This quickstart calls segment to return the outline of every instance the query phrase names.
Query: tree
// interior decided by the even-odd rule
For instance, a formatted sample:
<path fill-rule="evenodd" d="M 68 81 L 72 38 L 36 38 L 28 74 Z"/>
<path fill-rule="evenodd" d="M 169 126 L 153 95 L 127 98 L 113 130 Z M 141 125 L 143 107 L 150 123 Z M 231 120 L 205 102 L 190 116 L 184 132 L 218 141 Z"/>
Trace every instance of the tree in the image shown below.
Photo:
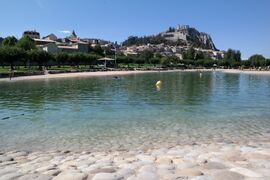
<path fill-rule="evenodd" d="M 96 54 L 101 55 L 99 56 L 104 56 L 104 50 L 102 49 L 100 45 L 97 45 L 93 48 L 93 52 Z"/>
<path fill-rule="evenodd" d="M 234 50 L 229 48 L 225 54 L 225 55 L 224 59 L 227 60 L 232 63 L 233 61 L 240 62 L 241 60 L 241 52 L 238 50 Z"/>
<path fill-rule="evenodd" d="M 251 66 L 255 67 L 264 66 L 265 66 L 266 62 L 266 60 L 264 56 L 257 54 L 253 55 L 249 58 L 249 60 L 251 64 Z"/>
<path fill-rule="evenodd" d="M 3 40 L 5 39 L 1 37 L 0 38 L 0 48 L 1 48 Z"/>
<path fill-rule="evenodd" d="M 27 51 L 31 50 L 36 48 L 34 40 L 32 39 L 28 36 L 23 36 L 17 43 L 17 47 L 21 48 Z"/>
<path fill-rule="evenodd" d="M 6 46 L 11 47 L 15 46 L 18 41 L 16 38 L 17 37 L 11 36 L 6 37 L 3 41 L 2 44 L 2 45 L 8 47 Z"/>
<path fill-rule="evenodd" d="M 196 51 L 195 50 L 193 47 L 191 47 L 187 50 L 188 51 L 183 54 L 183 58 L 186 59 L 194 60 L 195 58 Z"/>
<path fill-rule="evenodd" d="M 150 59 L 154 57 L 154 55 L 152 51 L 148 50 L 145 50 L 141 52 L 140 57 L 144 62 L 145 63 L 151 63 L 150 60 Z"/>
<path fill-rule="evenodd" d="M 60 67 L 62 67 L 60 66 L 68 62 L 68 57 L 69 57 L 68 53 L 64 52 L 60 52 L 55 55 L 56 62 L 59 68 Z"/>
<path fill-rule="evenodd" d="M 42 70 L 42 66 L 45 65 L 46 67 L 48 63 L 51 58 L 51 54 L 48 53 L 48 52 L 41 50 L 30 50 L 32 51 L 28 51 L 28 55 L 29 59 L 33 62 L 36 62 L 38 64 L 39 68 L 39 70 Z"/>
<path fill-rule="evenodd" d="M 2 47 L 1 54 L 3 55 L 1 55 L 3 59 L 3 62 L 5 62 L 10 65 L 11 70 L 14 70 L 14 63 L 17 62 L 22 61 L 25 57 L 26 56 L 25 51 L 21 49 L 16 47 L 11 47 L 7 46 L 3 48 Z"/>

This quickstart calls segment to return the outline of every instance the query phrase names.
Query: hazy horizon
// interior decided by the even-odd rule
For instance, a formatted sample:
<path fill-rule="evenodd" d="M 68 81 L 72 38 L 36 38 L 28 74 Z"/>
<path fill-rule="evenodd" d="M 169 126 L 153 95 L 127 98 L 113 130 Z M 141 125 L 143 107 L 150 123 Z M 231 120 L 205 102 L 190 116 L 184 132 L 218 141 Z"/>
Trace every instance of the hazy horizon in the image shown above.
<path fill-rule="evenodd" d="M 59 0 L 30 0 L 26 2 L 17 0 L 4 0 L 0 3 L 3 8 L 0 12 L 1 26 L 0 37 L 5 37 L 11 35 L 20 38 L 24 30 L 36 30 L 43 36 L 53 33 L 60 37 L 64 37 L 68 35 L 70 31 L 75 30 L 79 37 L 99 38 L 102 39 L 121 42 L 131 35 L 139 36 L 156 34 L 165 30 L 170 26 L 176 26 L 179 24 L 187 24 L 202 32 L 205 32 L 210 34 L 217 48 L 221 50 L 227 50 L 228 48 L 239 49 L 242 53 L 242 58 L 245 59 L 254 54 L 261 54 L 270 59 L 270 38 L 269 34 L 270 30 L 270 13 L 267 8 L 270 7 L 270 1 L 266 0 L 257 1 L 253 0 L 226 1 L 220 0 L 207 0 L 202 2 L 183 0 L 182 1 L 172 0 L 165 1 L 159 0 L 150 0 L 146 1 L 140 0 L 135 1 L 115 0 L 93 0 L 91 1 L 81 0 L 74 2 Z"/>

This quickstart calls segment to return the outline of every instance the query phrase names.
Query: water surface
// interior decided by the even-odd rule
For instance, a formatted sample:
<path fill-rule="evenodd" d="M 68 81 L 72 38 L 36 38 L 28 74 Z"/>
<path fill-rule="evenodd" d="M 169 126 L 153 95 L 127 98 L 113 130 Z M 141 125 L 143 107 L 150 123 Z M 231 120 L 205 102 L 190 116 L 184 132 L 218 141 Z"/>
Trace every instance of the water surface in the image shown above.
<path fill-rule="evenodd" d="M 32 150 L 62 149 L 87 150 L 94 150 L 98 151 L 120 149 L 149 148 L 191 143 L 232 142 L 267 141 L 270 137 L 270 76 L 239 74 L 227 74 L 219 72 L 206 72 L 201 75 L 196 72 L 168 72 L 166 73 L 152 73 L 122 76 L 116 79 L 111 76 L 42 80 L 10 82 L 0 82 L 0 150 L 11 150 L 15 149 Z M 158 79 L 163 81 L 161 88 L 157 89 L 155 84 Z"/>

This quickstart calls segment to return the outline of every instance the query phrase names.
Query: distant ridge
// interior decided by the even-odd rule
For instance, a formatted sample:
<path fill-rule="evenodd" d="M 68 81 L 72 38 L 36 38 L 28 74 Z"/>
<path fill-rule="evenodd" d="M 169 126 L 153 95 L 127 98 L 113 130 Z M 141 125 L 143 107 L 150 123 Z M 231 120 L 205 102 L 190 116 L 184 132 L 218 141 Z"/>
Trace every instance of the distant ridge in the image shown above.
<path fill-rule="evenodd" d="M 180 25 L 175 28 L 176 27 L 169 27 L 169 29 L 163 32 L 156 34 L 158 35 L 139 37 L 135 36 L 131 36 L 121 44 L 125 46 L 139 45 L 156 44 L 174 45 L 177 46 L 187 46 L 199 48 L 212 50 L 216 51 L 217 49 L 210 35 L 206 33 L 202 32 L 200 32 L 196 29 L 188 25 L 184 25 L 180 26 Z"/>

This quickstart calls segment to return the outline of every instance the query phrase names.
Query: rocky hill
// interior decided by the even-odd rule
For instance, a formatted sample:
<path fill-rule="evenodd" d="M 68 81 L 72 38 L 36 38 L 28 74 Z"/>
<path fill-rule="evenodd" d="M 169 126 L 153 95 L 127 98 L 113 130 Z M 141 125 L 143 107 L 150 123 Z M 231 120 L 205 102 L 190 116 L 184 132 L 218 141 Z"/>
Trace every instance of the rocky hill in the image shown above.
<path fill-rule="evenodd" d="M 177 28 L 171 27 L 166 31 L 158 34 L 157 35 L 140 37 L 134 36 L 129 37 L 126 41 L 123 42 L 123 46 L 141 45 L 154 44 L 161 44 L 177 46 L 192 46 L 198 48 L 213 50 L 217 50 L 209 34 L 201 32 L 200 32 L 194 28 L 187 26 L 189 25 L 185 25 L 183 26 L 178 26 Z"/>

